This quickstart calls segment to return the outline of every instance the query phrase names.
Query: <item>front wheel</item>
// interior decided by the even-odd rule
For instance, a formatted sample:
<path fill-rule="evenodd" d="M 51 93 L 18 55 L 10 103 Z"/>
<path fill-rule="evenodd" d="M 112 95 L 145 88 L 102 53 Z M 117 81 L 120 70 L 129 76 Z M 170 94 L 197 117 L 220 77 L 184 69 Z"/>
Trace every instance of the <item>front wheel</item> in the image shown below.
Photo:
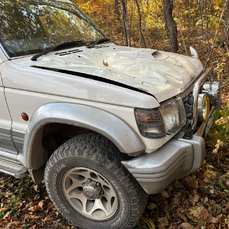
<path fill-rule="evenodd" d="M 46 166 L 45 175 L 45 180 L 47 191 L 54 204 L 57 208 L 70 222 L 79 227 L 88 229 L 95 228 L 103 229 L 112 228 L 116 229 L 127 228 L 132 228 L 136 224 L 144 209 L 147 199 L 147 195 L 133 177 L 121 163 L 122 155 L 114 145 L 108 140 L 102 136 L 94 133 L 77 136 L 71 139 L 58 148 L 50 158 Z"/>

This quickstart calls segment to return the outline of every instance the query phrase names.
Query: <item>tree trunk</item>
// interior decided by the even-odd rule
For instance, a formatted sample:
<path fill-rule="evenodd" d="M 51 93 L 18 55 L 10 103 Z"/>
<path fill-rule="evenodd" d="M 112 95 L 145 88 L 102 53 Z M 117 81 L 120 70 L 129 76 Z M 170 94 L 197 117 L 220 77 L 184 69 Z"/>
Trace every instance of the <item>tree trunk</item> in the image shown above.
<path fill-rule="evenodd" d="M 149 47 L 149 39 L 148 41 L 149 37 L 148 31 L 146 23 L 146 18 L 144 8 L 141 0 L 140 2 L 142 10 L 142 16 L 144 27 L 144 32 L 146 35 L 145 39 L 146 43 L 146 46 Z"/>
<path fill-rule="evenodd" d="M 166 27 L 167 26 L 169 30 L 170 44 L 170 51 L 175 52 L 179 51 L 178 50 L 178 46 L 177 31 L 177 25 L 173 18 L 172 14 L 173 10 L 173 5 L 172 0 L 163 0 L 164 14 L 165 19 L 166 23 Z"/>
<path fill-rule="evenodd" d="M 124 35 L 125 36 L 126 46 L 131 46 L 130 35 L 129 27 L 128 14 L 127 7 L 127 3 L 126 1 L 128 0 L 120 0 L 121 9 L 122 13 L 122 19 L 123 23 Z"/>
<path fill-rule="evenodd" d="M 137 7 L 139 20 L 138 26 L 140 35 L 144 48 L 146 48 L 146 45 L 144 37 L 142 32 L 141 25 L 141 13 L 140 8 L 138 2 L 138 0 L 135 0 L 135 2 Z"/>
<path fill-rule="evenodd" d="M 118 19 L 120 18 L 120 11 L 119 4 L 119 0 L 115 0 L 115 13 Z"/>
<path fill-rule="evenodd" d="M 229 0 L 227 3 L 227 7 L 225 16 L 225 20 L 224 29 L 221 36 L 220 42 L 222 43 L 226 42 L 224 43 L 228 43 L 228 37 L 229 21 Z"/>

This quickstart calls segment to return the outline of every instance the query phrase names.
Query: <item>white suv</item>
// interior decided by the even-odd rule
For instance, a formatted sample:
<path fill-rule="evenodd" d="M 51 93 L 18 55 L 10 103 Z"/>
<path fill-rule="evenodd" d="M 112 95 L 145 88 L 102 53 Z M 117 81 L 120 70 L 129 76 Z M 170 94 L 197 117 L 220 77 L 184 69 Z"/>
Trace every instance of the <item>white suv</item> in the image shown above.
<path fill-rule="evenodd" d="M 114 45 L 90 19 L 69 1 L 35 0 L 1 0 L 0 5 L 0 78 L 0 171 L 21 178 L 29 173 L 38 184 L 44 179 L 50 197 L 57 208 L 65 217 L 75 225 L 86 229 L 131 228 L 136 224 L 144 209 L 147 199 L 147 194 L 159 193 L 173 181 L 198 169 L 202 163 L 205 151 L 205 145 L 203 137 L 211 126 L 215 110 L 220 103 L 219 83 L 214 81 L 212 68 L 205 70 L 196 55 L 191 57 L 149 49 L 139 49 Z"/>

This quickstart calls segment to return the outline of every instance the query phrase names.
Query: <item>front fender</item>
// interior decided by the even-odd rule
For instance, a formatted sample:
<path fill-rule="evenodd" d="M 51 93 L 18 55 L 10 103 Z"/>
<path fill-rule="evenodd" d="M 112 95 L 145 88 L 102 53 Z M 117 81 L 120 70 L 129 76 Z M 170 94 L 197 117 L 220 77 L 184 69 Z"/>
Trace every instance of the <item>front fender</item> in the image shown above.
<path fill-rule="evenodd" d="M 76 104 L 64 103 L 50 103 L 42 106 L 36 110 L 31 119 L 30 125 L 27 129 L 25 136 L 25 143 L 23 149 L 23 154 L 26 161 L 24 161 L 26 165 L 29 169 L 32 169 L 34 162 L 32 158 L 32 153 L 33 143 L 38 134 L 40 129 L 46 125 L 52 123 L 60 123 L 72 125 L 88 129 L 101 134 L 113 142 L 122 153 L 127 153 L 129 154 L 139 152 L 145 149 L 144 143 L 141 140 L 131 127 L 120 118 L 110 113 L 103 110 L 88 106 Z"/>

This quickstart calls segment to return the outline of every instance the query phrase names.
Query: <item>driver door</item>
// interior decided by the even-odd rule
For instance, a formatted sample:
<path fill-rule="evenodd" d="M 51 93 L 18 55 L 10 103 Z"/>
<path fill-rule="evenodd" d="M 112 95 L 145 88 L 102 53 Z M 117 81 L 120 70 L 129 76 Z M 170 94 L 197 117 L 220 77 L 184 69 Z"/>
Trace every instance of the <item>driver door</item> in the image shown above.
<path fill-rule="evenodd" d="M 2 79 L 2 74 L 4 67 L 4 62 L 8 60 L 2 50 L 0 45 L 0 156 L 6 156 L 7 153 L 13 154 L 17 154 L 17 152 L 14 146 L 12 139 L 11 122 L 12 124 L 11 119 L 7 105 L 5 95 L 5 90 Z"/>

